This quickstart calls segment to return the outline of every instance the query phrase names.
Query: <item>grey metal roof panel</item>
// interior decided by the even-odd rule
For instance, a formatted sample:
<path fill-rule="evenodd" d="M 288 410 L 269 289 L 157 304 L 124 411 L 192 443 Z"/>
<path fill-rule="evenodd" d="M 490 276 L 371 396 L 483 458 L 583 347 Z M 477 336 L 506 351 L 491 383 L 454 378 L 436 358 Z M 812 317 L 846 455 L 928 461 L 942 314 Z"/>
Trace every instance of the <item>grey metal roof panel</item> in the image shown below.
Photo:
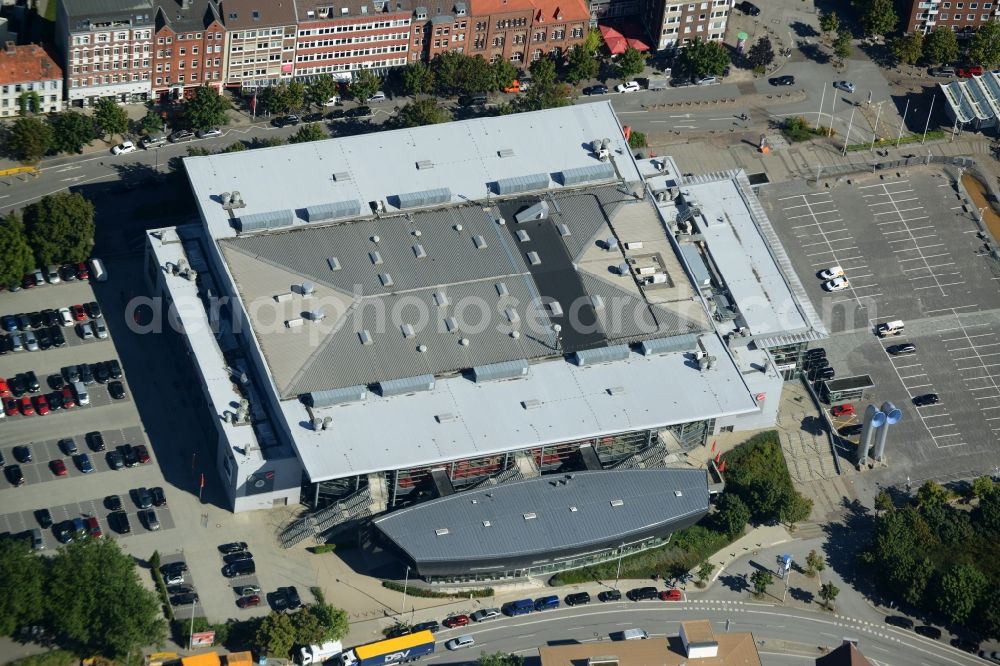
<path fill-rule="evenodd" d="M 355 199 L 351 200 L 345 200 L 310 206 L 305 209 L 305 219 L 310 222 L 326 221 L 348 217 L 357 217 L 361 211 L 361 206 L 358 200 Z"/>
<path fill-rule="evenodd" d="M 419 376 L 402 378 L 379 382 L 378 386 L 379 392 L 383 397 L 389 397 L 393 396 L 432 390 L 435 385 L 434 375 L 429 374 Z"/>
<path fill-rule="evenodd" d="M 314 391 L 306 396 L 307 404 L 315 408 L 320 408 L 366 400 L 368 393 L 366 386 L 354 386 L 339 389 L 320 391 Z"/>
<path fill-rule="evenodd" d="M 500 179 L 493 183 L 491 189 L 496 193 L 500 195 L 507 195 L 536 190 L 543 190 L 548 189 L 550 182 L 550 178 L 548 173 L 536 173 L 513 177 Z"/>
<path fill-rule="evenodd" d="M 697 350 L 700 333 L 671 336 L 666 338 L 659 338 L 643 341 L 640 345 L 640 349 L 643 355 L 670 353 L 681 351 L 692 351 Z"/>
<path fill-rule="evenodd" d="M 628 358 L 630 351 L 628 345 L 613 345 L 615 346 L 600 347 L 592 349 L 578 350 L 574 355 L 576 363 L 580 367 L 601 363 L 606 363 L 623 360 Z"/>
<path fill-rule="evenodd" d="M 568 186 L 600 181 L 604 180 L 615 179 L 617 175 L 613 164 L 610 162 L 600 162 L 586 166 L 563 170 L 560 174 L 560 179 L 563 185 Z"/>
<path fill-rule="evenodd" d="M 472 368 L 473 376 L 476 382 L 492 381 L 504 379 L 509 379 L 523 377 L 528 374 L 530 367 L 528 361 L 524 359 L 516 360 L 478 366 Z"/>
<path fill-rule="evenodd" d="M 696 283 L 700 286 L 708 284 L 711 280 L 711 276 L 707 266 L 698 248 L 690 243 L 683 243 L 678 246 L 683 257 Z"/>
<path fill-rule="evenodd" d="M 290 210 L 277 210 L 240 216 L 235 222 L 241 232 L 246 232 L 268 230 L 290 226 L 294 223 L 294 213 Z"/>
<path fill-rule="evenodd" d="M 396 200 L 395 205 L 400 208 L 404 209 L 421 207 L 450 202 L 452 195 L 450 188 L 443 187 L 410 192 L 400 193 L 395 196 Z"/>
<path fill-rule="evenodd" d="M 706 513 L 708 509 L 707 476 L 703 470 L 667 469 L 663 470 L 611 470 L 573 473 L 571 478 L 561 475 L 550 475 L 457 494 L 402 509 L 375 520 L 374 525 L 418 563 L 447 560 L 467 560 L 535 553 L 628 539 L 630 535 L 656 525 Z M 448 534 L 437 534 L 445 528 Z"/>
<path fill-rule="evenodd" d="M 60 0 L 66 9 L 67 15 L 72 18 L 87 18 L 93 16 L 102 16 L 114 14 L 127 14 L 148 12 L 151 21 L 153 16 L 153 0 Z"/>

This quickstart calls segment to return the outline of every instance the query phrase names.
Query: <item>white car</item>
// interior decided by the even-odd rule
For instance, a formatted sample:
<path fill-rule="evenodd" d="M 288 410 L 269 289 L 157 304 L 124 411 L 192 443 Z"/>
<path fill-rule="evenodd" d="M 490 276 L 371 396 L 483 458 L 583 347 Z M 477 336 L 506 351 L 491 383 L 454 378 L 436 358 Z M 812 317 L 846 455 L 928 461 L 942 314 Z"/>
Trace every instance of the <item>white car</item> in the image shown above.
<path fill-rule="evenodd" d="M 133 142 L 129 141 L 124 141 L 124 142 L 116 146 L 111 150 L 114 155 L 128 154 L 136 151 L 137 149 Z"/>
<path fill-rule="evenodd" d="M 849 287 L 849 280 L 845 277 L 839 277 L 823 283 L 823 288 L 830 292 L 836 292 L 844 290 Z"/>
<path fill-rule="evenodd" d="M 208 138 L 219 137 L 223 136 L 221 129 L 217 128 L 212 128 L 204 130 L 199 130 L 197 133 L 197 137 L 203 139 Z"/>
<path fill-rule="evenodd" d="M 718 82 L 717 77 L 713 76 L 706 76 L 695 79 L 695 84 L 701 86 L 712 85 Z"/>
<path fill-rule="evenodd" d="M 854 93 L 856 88 L 855 89 L 855 84 L 849 81 L 837 81 L 833 83 L 833 87 L 844 91 L 848 93 Z"/>
<path fill-rule="evenodd" d="M 832 280 L 836 278 L 844 276 L 844 269 L 840 266 L 833 266 L 823 270 L 819 273 L 819 277 L 824 280 Z"/>
<path fill-rule="evenodd" d="M 167 585 L 175 585 L 184 583 L 185 581 L 183 573 L 169 573 L 164 575 L 164 583 Z"/>
<path fill-rule="evenodd" d="M 623 83 L 616 86 L 616 91 L 620 93 L 629 93 L 639 91 L 641 88 L 638 82 L 634 81 L 630 81 Z"/>
<path fill-rule="evenodd" d="M 382 91 L 378 91 L 366 100 L 370 103 L 374 103 L 383 102 L 387 100 L 386 94 Z"/>
<path fill-rule="evenodd" d="M 475 641 L 473 637 L 469 635 L 463 635 L 450 640 L 446 644 L 447 649 L 452 650 L 457 650 L 471 647 L 475 645 Z"/>
<path fill-rule="evenodd" d="M 58 312 L 62 326 L 65 327 L 73 326 L 75 322 L 74 321 L 71 313 L 68 307 L 63 307 L 58 310 Z"/>
<path fill-rule="evenodd" d="M 329 98 L 324 104 L 325 107 L 332 107 L 337 106 L 340 102 L 340 97 L 335 95 Z"/>

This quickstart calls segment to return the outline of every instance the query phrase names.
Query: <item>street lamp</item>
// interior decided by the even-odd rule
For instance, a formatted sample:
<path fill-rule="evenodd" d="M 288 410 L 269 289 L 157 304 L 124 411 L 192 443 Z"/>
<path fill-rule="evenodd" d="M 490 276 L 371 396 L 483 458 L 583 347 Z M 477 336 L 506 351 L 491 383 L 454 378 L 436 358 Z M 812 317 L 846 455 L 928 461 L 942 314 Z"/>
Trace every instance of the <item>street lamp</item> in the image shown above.
<path fill-rule="evenodd" d="M 406 568 L 404 584 L 403 597 L 402 603 L 401 614 L 405 614 L 405 606 L 408 584 L 408 575 L 410 567 L 407 564 Z"/>

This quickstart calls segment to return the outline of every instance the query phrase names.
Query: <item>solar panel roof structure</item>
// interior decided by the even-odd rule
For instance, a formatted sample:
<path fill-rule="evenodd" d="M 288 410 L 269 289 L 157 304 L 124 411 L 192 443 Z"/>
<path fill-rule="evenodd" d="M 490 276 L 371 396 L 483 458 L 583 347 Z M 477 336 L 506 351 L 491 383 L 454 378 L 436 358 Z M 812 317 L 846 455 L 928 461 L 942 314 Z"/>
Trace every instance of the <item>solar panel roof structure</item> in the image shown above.
<path fill-rule="evenodd" d="M 663 536 L 694 523 L 708 512 L 709 498 L 706 473 L 702 470 L 658 469 L 654 470 L 611 470 L 542 477 L 461 493 L 395 511 L 373 522 L 383 535 L 412 562 L 421 576 L 455 576 L 515 570 L 555 562 L 576 555 L 636 542 L 655 536 Z"/>

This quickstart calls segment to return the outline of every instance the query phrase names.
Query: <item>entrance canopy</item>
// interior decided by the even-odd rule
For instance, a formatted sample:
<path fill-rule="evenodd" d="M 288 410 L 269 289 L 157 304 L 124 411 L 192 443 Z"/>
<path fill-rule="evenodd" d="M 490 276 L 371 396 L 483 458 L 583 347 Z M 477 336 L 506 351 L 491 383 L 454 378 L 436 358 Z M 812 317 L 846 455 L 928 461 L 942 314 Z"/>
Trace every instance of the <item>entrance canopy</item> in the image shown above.
<path fill-rule="evenodd" d="M 649 45 L 642 41 L 643 33 L 641 26 L 634 23 L 620 23 L 613 26 L 602 24 L 598 25 L 602 36 L 611 54 L 616 55 L 624 54 L 629 46 L 643 53 L 650 50 Z"/>

